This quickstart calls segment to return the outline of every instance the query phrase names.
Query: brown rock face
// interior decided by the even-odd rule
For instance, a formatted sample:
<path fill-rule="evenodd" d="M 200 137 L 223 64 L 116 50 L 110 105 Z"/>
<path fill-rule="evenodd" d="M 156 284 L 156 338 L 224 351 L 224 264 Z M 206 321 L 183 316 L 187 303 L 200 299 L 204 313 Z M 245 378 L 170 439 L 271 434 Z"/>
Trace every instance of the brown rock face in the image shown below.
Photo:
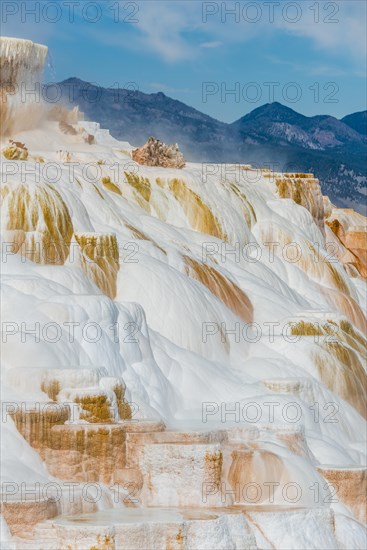
<path fill-rule="evenodd" d="M 350 209 L 340 209 L 334 208 L 329 216 L 325 221 L 326 225 L 330 228 L 341 246 L 337 247 L 336 254 L 339 260 L 343 262 L 346 266 L 351 269 L 351 276 L 355 273 L 358 277 L 358 274 L 364 278 L 367 278 L 367 219 L 361 215 L 356 213 Z"/>
<path fill-rule="evenodd" d="M 21 535 L 40 522 L 57 516 L 58 512 L 57 502 L 50 498 L 45 498 L 36 495 L 34 499 L 25 500 L 23 496 L 19 495 L 19 499 L 0 503 L 0 511 L 10 528 L 12 535 Z"/>
<path fill-rule="evenodd" d="M 145 145 L 133 151 L 132 156 L 133 160 L 140 164 L 150 166 L 157 166 L 167 168 L 183 168 L 185 165 L 185 161 L 183 156 L 179 149 L 177 144 L 167 145 L 154 137 L 150 137 Z"/>
<path fill-rule="evenodd" d="M 365 523 L 367 519 L 367 511 L 365 497 L 367 489 L 367 469 L 362 467 L 346 468 L 321 467 L 318 468 L 321 474 L 335 489 L 334 497 L 340 500 L 350 508 L 357 519 L 362 522 Z"/>
<path fill-rule="evenodd" d="M 52 431 L 50 445 L 43 454 L 49 472 L 61 479 L 94 482 L 113 483 L 114 471 L 125 468 L 126 458 L 125 446 L 126 430 L 122 424 L 107 425 L 103 424 L 76 424 L 58 426 Z"/>
<path fill-rule="evenodd" d="M 361 268 L 361 272 L 365 278 L 367 275 L 367 230 L 362 227 L 351 227 L 347 232 L 345 238 L 345 245 L 359 260 L 359 267 Z"/>
<path fill-rule="evenodd" d="M 51 403 L 35 403 L 33 407 L 31 404 L 22 406 L 13 413 L 10 413 L 18 430 L 21 434 L 36 451 L 41 452 L 51 444 L 51 433 L 53 426 L 62 425 L 69 419 L 70 410 L 68 405 Z"/>

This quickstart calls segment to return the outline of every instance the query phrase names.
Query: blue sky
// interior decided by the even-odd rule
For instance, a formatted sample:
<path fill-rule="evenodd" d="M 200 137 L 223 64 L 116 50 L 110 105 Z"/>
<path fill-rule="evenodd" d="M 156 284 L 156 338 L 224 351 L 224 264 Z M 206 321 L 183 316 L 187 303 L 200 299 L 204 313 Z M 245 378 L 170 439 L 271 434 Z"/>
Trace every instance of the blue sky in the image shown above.
<path fill-rule="evenodd" d="M 45 71 L 45 81 L 57 81 L 73 76 L 104 86 L 129 85 L 148 93 L 161 91 L 223 121 L 231 122 L 264 103 L 278 101 L 306 115 L 330 114 L 339 118 L 349 113 L 366 109 L 366 2 L 361 0 L 289 2 L 285 0 L 209 2 L 197 0 L 133 1 L 43 0 L 1 0 L 2 35 L 31 39 L 48 45 L 52 67 Z"/>

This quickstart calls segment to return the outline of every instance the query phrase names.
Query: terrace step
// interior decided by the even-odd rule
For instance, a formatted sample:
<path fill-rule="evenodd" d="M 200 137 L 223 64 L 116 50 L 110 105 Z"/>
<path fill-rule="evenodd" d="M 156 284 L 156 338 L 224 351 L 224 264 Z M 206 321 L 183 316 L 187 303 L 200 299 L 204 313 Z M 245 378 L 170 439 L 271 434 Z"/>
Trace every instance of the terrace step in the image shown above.
<path fill-rule="evenodd" d="M 1 499 L 0 512 L 3 516 L 13 536 L 21 536 L 39 523 L 45 520 L 56 517 L 59 512 L 57 503 L 53 499 L 40 497 L 34 498 L 27 498 L 23 495 L 13 495 L 11 498 Z"/>
<path fill-rule="evenodd" d="M 60 549 L 73 548 L 73 550 L 83 550 L 87 548 L 123 550 L 184 550 L 193 550 L 208 549 L 208 539 L 212 550 L 257 550 L 256 542 L 246 519 L 240 511 L 232 510 L 206 510 L 190 508 L 158 508 L 117 509 L 107 510 L 88 515 L 57 518 L 53 523 Z"/>

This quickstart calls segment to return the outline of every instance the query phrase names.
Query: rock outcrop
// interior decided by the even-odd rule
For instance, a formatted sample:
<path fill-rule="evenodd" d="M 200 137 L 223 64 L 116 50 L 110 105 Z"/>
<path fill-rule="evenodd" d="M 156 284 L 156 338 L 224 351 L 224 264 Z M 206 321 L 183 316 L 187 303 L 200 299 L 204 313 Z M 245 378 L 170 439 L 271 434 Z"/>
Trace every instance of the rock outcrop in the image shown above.
<path fill-rule="evenodd" d="M 2 150 L 2 155 L 8 160 L 17 160 L 26 161 L 28 158 L 28 150 L 24 143 L 12 140 L 9 140 L 9 145 Z"/>
<path fill-rule="evenodd" d="M 151 166 L 157 166 L 167 168 L 183 168 L 185 165 L 185 160 L 179 149 L 177 144 L 167 145 L 154 137 L 150 137 L 146 143 L 146 144 L 139 148 L 135 149 L 132 153 L 132 159 L 141 164 Z"/>

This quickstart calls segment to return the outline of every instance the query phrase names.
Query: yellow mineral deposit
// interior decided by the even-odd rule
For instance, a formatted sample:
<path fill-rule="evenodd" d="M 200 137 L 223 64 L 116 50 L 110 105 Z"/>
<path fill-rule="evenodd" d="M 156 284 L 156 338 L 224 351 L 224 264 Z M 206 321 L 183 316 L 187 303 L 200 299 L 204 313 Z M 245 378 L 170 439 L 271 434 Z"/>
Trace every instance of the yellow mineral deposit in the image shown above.
<path fill-rule="evenodd" d="M 168 180 L 168 188 L 182 207 L 189 222 L 191 227 L 195 230 L 205 234 L 211 235 L 225 241 L 227 240 L 227 236 L 222 229 L 220 224 L 210 209 L 195 192 L 191 190 L 183 180 L 175 178 Z"/>
<path fill-rule="evenodd" d="M 107 189 L 112 192 L 117 194 L 122 195 L 122 193 L 119 187 L 113 182 L 112 182 L 110 177 L 108 176 L 106 176 L 102 178 L 102 183 L 106 189 Z"/>
<path fill-rule="evenodd" d="M 160 245 L 145 233 L 126 221 L 124 221 L 124 225 L 128 228 L 134 238 L 139 240 L 148 241 L 155 245 L 163 254 L 167 255 L 166 254 L 166 252 Z"/>
<path fill-rule="evenodd" d="M 329 389 L 347 401 L 364 416 L 366 415 L 367 397 L 367 376 L 363 364 L 363 358 L 366 352 L 365 339 L 362 334 L 353 329 L 349 321 L 342 320 L 338 323 L 331 320 L 324 323 L 314 323 L 303 320 L 291 326 L 291 335 L 318 337 L 317 342 L 321 349 L 313 354 L 313 360 L 322 381 Z"/>
<path fill-rule="evenodd" d="M 334 289 L 323 286 L 320 290 L 327 300 L 328 304 L 332 307 L 336 308 L 347 317 L 347 319 L 353 323 L 363 334 L 367 334 L 367 324 L 366 317 L 360 306 L 354 298 Z"/>
<path fill-rule="evenodd" d="M 149 205 L 151 194 L 151 185 L 149 179 L 146 177 L 140 176 L 131 172 L 125 172 L 125 176 L 126 180 L 130 186 L 134 189 L 135 195 L 136 200 L 140 207 L 150 213 L 150 205 Z"/>
<path fill-rule="evenodd" d="M 205 481 L 213 483 L 216 487 L 220 487 L 221 478 L 222 474 L 223 455 L 221 450 L 217 452 L 211 452 L 207 451 L 205 455 L 205 464 L 204 468 L 205 470 L 204 475 Z"/>
<path fill-rule="evenodd" d="M 242 210 L 247 224 L 250 229 L 255 223 L 257 219 L 255 211 L 252 205 L 246 196 L 244 192 L 243 193 L 235 183 L 231 183 L 230 188 L 241 201 Z"/>
<path fill-rule="evenodd" d="M 83 269 L 90 279 L 107 295 L 113 299 L 116 295 L 116 285 L 117 275 L 119 268 L 119 255 L 117 239 L 114 234 L 89 234 L 76 233 L 75 238 L 81 250 L 81 264 Z"/>
<path fill-rule="evenodd" d="M 108 424 L 93 423 L 89 424 L 80 424 L 55 426 L 52 430 L 51 439 L 44 453 L 44 458 L 50 473 L 62 479 L 74 479 L 87 482 L 98 481 L 108 483 L 113 483 L 115 471 L 124 469 L 126 465 L 125 430 L 122 424 Z M 62 456 L 62 464 L 59 462 Z"/>
<path fill-rule="evenodd" d="M 62 265 L 68 256 L 71 238 L 73 233 L 73 226 L 68 208 L 58 191 L 51 185 L 47 184 L 30 186 L 24 183 L 12 184 L 2 185 L 1 192 L 1 220 L 2 230 L 6 241 L 10 246 L 12 253 L 18 253 L 37 263 L 44 264 L 55 264 Z"/>
<path fill-rule="evenodd" d="M 298 247 L 296 252 L 294 252 L 294 257 L 287 258 L 292 264 L 297 266 L 308 275 L 312 279 L 324 285 L 348 295 L 350 294 L 350 284 L 342 268 L 334 263 L 331 263 L 328 258 L 321 254 L 314 245 L 307 240 L 299 238 L 298 241 Z M 288 230 L 275 223 L 269 223 L 265 228 L 261 228 L 261 239 L 264 244 L 269 243 L 279 243 L 279 247 L 275 249 L 275 253 L 281 253 L 288 246 L 295 242 Z"/>
<path fill-rule="evenodd" d="M 362 333 L 357 331 L 348 320 L 341 320 L 339 324 L 342 332 L 342 337 L 348 345 L 355 349 L 365 357 L 367 353 L 367 339 Z"/>
<path fill-rule="evenodd" d="M 95 423 L 102 424 L 106 423 L 108 424 L 112 423 L 111 410 L 111 404 L 108 399 L 106 395 L 85 395 L 81 396 L 77 396 L 74 402 L 80 404 L 81 408 L 80 418 L 90 423 Z"/>
<path fill-rule="evenodd" d="M 121 384 L 117 384 L 112 388 L 116 396 L 117 405 L 118 409 L 119 416 L 121 420 L 131 420 L 132 416 L 132 412 L 131 408 L 129 404 L 126 400 L 124 396 L 125 396 L 125 390 L 124 386 L 120 383 Z"/>
<path fill-rule="evenodd" d="M 360 356 L 352 349 L 338 341 L 327 341 L 322 345 L 328 353 L 323 352 L 319 352 L 314 355 L 314 362 L 318 369 L 321 380 L 329 389 L 347 401 L 360 412 L 361 416 L 366 416 L 367 396 L 367 376 Z"/>
<path fill-rule="evenodd" d="M 9 140 L 9 144 L 1 151 L 2 155 L 8 160 L 13 160 L 26 161 L 29 155 L 27 147 L 23 143 L 14 141 L 15 140 Z"/>
<path fill-rule="evenodd" d="M 323 198 L 318 180 L 314 178 L 313 174 L 283 174 L 283 178 L 276 178 L 276 184 L 278 193 L 281 198 L 291 198 L 298 204 L 306 208 L 310 212 L 319 228 L 324 234 L 324 207 Z"/>

